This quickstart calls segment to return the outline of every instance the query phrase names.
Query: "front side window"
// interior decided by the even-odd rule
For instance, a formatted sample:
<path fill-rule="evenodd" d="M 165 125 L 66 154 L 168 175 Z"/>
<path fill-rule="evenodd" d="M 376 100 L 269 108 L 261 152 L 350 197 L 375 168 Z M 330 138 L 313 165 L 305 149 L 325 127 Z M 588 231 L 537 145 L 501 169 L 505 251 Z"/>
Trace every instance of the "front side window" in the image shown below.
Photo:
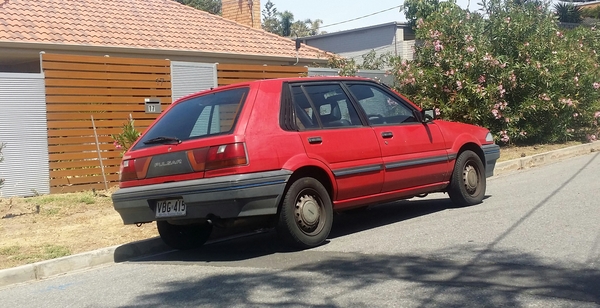
<path fill-rule="evenodd" d="M 242 105 L 246 99 L 249 89 L 247 88 L 238 88 L 204 95 L 183 101 L 174 106 L 148 131 L 144 135 L 133 149 L 138 149 L 152 146 L 152 143 L 146 145 L 144 142 L 158 138 L 164 137 L 177 139 L 182 141 L 216 135 L 229 133 L 232 131 Z"/>
<path fill-rule="evenodd" d="M 292 92 L 296 124 L 299 130 L 323 127 L 324 128 L 347 127 L 361 125 L 358 114 L 347 95 L 339 84 L 320 84 L 318 85 L 302 85 L 292 86 Z"/>
<path fill-rule="evenodd" d="M 409 107 L 396 97 L 389 94 L 380 88 L 373 85 L 363 84 L 349 84 L 348 87 L 359 103 L 365 112 L 367 116 L 370 125 L 383 125 L 407 123 L 411 123 L 418 122 L 413 113 L 413 109 Z"/>

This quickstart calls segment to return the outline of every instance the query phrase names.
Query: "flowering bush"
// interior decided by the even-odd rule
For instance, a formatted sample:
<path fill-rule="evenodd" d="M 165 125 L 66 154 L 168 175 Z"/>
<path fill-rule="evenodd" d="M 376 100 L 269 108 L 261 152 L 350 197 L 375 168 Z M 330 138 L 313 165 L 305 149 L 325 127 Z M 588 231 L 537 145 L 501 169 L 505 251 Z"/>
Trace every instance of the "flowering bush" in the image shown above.
<path fill-rule="evenodd" d="M 131 146 L 139 137 L 142 134 L 134 128 L 134 120 L 130 118 L 127 123 L 123 124 L 123 130 L 120 134 L 112 135 L 114 142 L 115 147 L 125 153 Z"/>
<path fill-rule="evenodd" d="M 570 30 L 558 28 L 555 18 L 546 5 L 535 2 L 518 6 L 511 1 L 493 0 L 491 2 L 483 1 L 484 14 L 474 13 L 462 9 L 452 2 L 441 2 L 438 10 L 416 21 L 416 36 L 419 43 L 415 51 L 415 61 L 398 61 L 391 73 L 395 76 L 400 91 L 422 106 L 430 108 L 439 108 L 442 118 L 476 124 L 490 128 L 498 140 L 504 143 L 535 143 L 558 142 L 576 138 L 596 139 L 600 117 L 600 71 L 598 67 L 600 47 L 600 33 L 597 29 L 580 27 Z"/>

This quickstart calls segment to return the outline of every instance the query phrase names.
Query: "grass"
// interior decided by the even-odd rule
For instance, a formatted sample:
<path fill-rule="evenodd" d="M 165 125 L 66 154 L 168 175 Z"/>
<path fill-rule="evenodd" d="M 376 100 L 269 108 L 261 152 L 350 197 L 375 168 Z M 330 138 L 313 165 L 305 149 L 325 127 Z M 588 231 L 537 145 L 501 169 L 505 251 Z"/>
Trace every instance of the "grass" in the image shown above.
<path fill-rule="evenodd" d="M 0 255 L 4 256 L 8 259 L 19 261 L 26 264 L 40 261 L 58 258 L 71 255 L 71 250 L 64 246 L 49 244 L 44 244 L 44 245 L 32 247 L 25 249 L 17 245 L 1 248 L 0 249 Z"/>
<path fill-rule="evenodd" d="M 38 196 L 27 198 L 25 200 L 26 203 L 34 203 L 42 206 L 45 205 L 56 204 L 56 203 L 67 206 L 71 204 L 84 203 L 90 205 L 96 202 L 94 195 L 90 192 L 83 192 L 85 193 L 71 194 L 58 194 Z"/>

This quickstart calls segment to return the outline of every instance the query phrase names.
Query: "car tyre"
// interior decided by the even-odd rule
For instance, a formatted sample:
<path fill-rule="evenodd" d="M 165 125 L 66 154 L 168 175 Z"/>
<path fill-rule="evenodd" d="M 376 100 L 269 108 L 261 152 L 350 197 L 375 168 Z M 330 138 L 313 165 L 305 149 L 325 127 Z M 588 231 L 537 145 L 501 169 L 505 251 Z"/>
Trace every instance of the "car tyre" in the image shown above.
<path fill-rule="evenodd" d="M 284 197 L 280 211 L 277 227 L 277 231 L 280 237 L 288 244 L 295 247 L 303 249 L 318 246 L 325 242 L 332 228 L 333 216 L 333 212 L 331 199 L 327 191 L 319 181 L 313 178 L 305 177 L 297 180 L 291 184 Z"/>
<path fill-rule="evenodd" d="M 467 150 L 461 153 L 460 153 L 456 161 L 448 189 L 448 193 L 451 199 L 456 206 L 468 206 L 477 204 L 482 202 L 486 189 L 486 180 L 484 166 L 479 156 L 472 151 Z"/>
<path fill-rule="evenodd" d="M 167 221 L 157 221 L 157 228 L 161 238 L 165 243 L 172 248 L 179 250 L 187 250 L 201 247 L 208 239 L 212 232 L 213 225 L 209 223 L 182 225 L 177 225 L 171 224 Z"/>

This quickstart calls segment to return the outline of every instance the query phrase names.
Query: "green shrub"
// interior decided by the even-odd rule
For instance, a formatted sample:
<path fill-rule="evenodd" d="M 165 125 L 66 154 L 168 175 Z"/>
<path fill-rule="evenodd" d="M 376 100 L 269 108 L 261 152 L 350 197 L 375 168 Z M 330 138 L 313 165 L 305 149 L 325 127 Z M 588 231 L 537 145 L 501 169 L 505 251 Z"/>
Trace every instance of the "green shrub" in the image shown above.
<path fill-rule="evenodd" d="M 474 13 L 462 9 L 452 2 L 442 2 L 439 9 L 424 20 L 419 18 L 416 23 L 416 36 L 419 43 L 415 51 L 415 61 L 400 61 L 391 72 L 397 80 L 398 90 L 423 107 L 438 108 L 442 118 L 481 125 L 490 128 L 499 142 L 524 144 L 560 142 L 576 139 L 595 139 L 598 133 L 598 122 L 600 118 L 600 71 L 598 67 L 600 47 L 600 33 L 597 29 L 580 27 L 570 30 L 558 28 L 555 17 L 547 6 L 536 3 L 528 3 L 517 5 L 510 1 L 493 0 L 483 3 L 484 14 Z"/>
<path fill-rule="evenodd" d="M 120 150 L 124 153 L 128 150 L 139 137 L 142 134 L 134 128 L 134 121 L 131 117 L 123 126 L 123 130 L 120 134 L 112 135 L 114 142 L 115 147 Z"/>

